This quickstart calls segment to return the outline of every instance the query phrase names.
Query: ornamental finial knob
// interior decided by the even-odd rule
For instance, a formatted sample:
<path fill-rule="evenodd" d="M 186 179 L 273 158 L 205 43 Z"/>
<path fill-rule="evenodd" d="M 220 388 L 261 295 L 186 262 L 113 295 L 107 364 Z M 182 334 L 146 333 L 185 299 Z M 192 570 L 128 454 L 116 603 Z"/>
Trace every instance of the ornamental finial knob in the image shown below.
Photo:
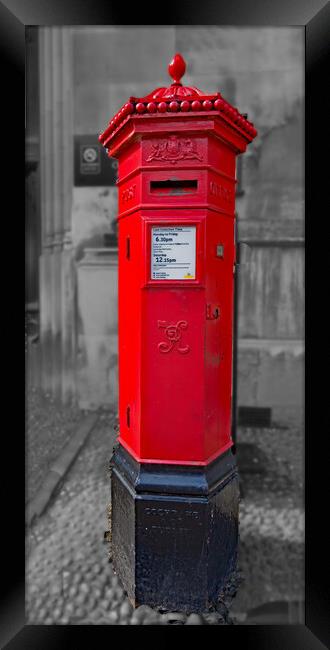
<path fill-rule="evenodd" d="M 168 67 L 169 74 L 173 79 L 175 84 L 181 85 L 180 81 L 182 76 L 185 74 L 186 68 L 186 64 L 181 54 L 177 53 L 173 58 Z"/>

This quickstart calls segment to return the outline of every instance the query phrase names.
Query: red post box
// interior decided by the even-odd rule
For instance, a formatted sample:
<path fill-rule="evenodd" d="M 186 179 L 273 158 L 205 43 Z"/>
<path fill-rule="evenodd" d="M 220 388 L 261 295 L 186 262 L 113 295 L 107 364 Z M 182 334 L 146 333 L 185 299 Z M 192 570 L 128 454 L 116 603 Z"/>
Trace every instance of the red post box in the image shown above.
<path fill-rule="evenodd" d="M 134 605 L 148 604 L 154 607 L 187 611 L 202 611 L 212 607 L 236 564 L 238 532 L 238 479 L 235 458 L 232 452 L 231 425 L 233 324 L 233 278 L 235 271 L 235 185 L 236 156 L 244 151 L 257 133 L 253 125 L 218 93 L 206 96 L 197 88 L 183 86 L 180 80 L 185 71 L 185 61 L 177 53 L 168 68 L 174 82 L 167 88 L 160 88 L 143 98 L 131 97 L 112 120 L 100 138 L 109 155 L 119 160 L 119 215 L 119 442 L 112 459 L 112 550 L 114 567 Z"/>

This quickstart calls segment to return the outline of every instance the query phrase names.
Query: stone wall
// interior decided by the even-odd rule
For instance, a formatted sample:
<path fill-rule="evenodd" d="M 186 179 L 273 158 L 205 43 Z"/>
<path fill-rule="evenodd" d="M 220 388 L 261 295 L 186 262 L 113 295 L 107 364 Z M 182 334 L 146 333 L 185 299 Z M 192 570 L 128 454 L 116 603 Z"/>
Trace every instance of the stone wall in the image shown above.
<path fill-rule="evenodd" d="M 301 421 L 303 416 L 304 332 L 304 130 L 303 111 L 304 83 L 304 33 L 302 28 L 266 28 L 178 27 L 176 31 L 176 47 L 190 63 L 185 80 L 208 92 L 219 90 L 243 112 L 247 112 L 258 130 L 258 136 L 242 157 L 242 182 L 243 194 L 237 197 L 238 229 L 240 239 L 250 245 L 248 261 L 239 268 L 238 406 L 271 407 L 273 420 L 282 424 Z"/>
<path fill-rule="evenodd" d="M 91 135 L 101 133 L 112 117 L 131 95 L 145 94 L 168 80 L 167 64 L 172 57 L 175 45 L 175 28 L 123 27 L 78 27 L 73 30 L 74 135 Z M 103 235 L 111 230 L 111 225 L 117 214 L 117 187 L 74 187 L 73 199 L 72 227 L 74 244 L 80 259 L 84 247 L 103 246 Z"/>
<path fill-rule="evenodd" d="M 40 28 L 41 175 L 42 251 L 40 266 L 41 336 L 44 360 L 42 382 L 64 398 L 69 394 L 86 408 L 113 402 L 116 382 L 114 329 L 117 323 L 117 312 L 114 300 L 114 266 L 102 253 L 93 264 L 85 249 L 104 247 L 104 234 L 111 231 L 117 210 L 116 187 L 73 187 L 73 136 L 99 133 L 130 95 L 142 95 L 168 82 L 167 65 L 176 51 L 180 51 L 188 63 L 184 81 L 210 93 L 219 90 L 255 123 L 259 134 L 242 158 L 242 193 L 237 199 L 239 239 L 250 244 L 250 259 L 239 271 L 239 335 L 238 404 L 244 406 L 267 406 L 273 409 L 273 416 L 300 418 L 302 412 L 304 273 L 303 225 L 304 211 L 303 140 L 303 81 L 304 37 L 303 28 L 204 27 L 108 27 Z M 101 358 L 107 359 L 103 370 L 103 380 L 95 368 Z M 108 311 L 104 310 L 106 288 L 110 290 Z M 91 327 L 91 312 L 99 316 Z M 99 291 L 86 289 L 99 283 Z"/>

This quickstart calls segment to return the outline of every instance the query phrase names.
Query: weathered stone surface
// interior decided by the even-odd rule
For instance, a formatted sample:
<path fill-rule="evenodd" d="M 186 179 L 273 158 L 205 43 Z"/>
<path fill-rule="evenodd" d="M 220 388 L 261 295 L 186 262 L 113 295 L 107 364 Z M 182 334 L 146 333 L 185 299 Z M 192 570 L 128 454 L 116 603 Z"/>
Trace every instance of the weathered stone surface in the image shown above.
<path fill-rule="evenodd" d="M 271 247 L 256 246 L 251 247 L 248 262 L 239 270 L 239 338 L 286 339 L 302 340 L 304 333 L 304 290 L 302 282 L 304 267 L 304 248 L 282 248 L 275 245 Z"/>
<path fill-rule="evenodd" d="M 272 218 L 268 217 L 266 221 L 255 218 L 243 219 L 239 219 L 238 224 L 238 241 L 243 241 L 249 243 L 249 241 L 263 243 L 272 242 L 274 247 L 278 243 L 283 243 L 287 246 L 291 244 L 291 248 L 299 247 L 304 245 L 304 221 L 300 218 L 293 218 L 289 220 L 285 219 L 279 220 L 275 214 Z M 249 262 L 249 257 L 246 261 Z"/>
<path fill-rule="evenodd" d="M 88 249 L 84 258 L 78 264 L 78 344 L 77 365 L 78 369 L 77 384 L 78 402 L 82 408 L 95 408 L 104 405 L 117 409 L 117 258 L 117 251 L 110 249 Z"/>
<path fill-rule="evenodd" d="M 112 231 L 113 220 L 117 219 L 117 191 L 116 187 L 73 187 L 73 194 L 72 223 L 72 233 L 73 243 L 75 250 L 75 258 L 78 262 L 84 257 L 84 249 L 93 247 L 100 248 L 104 247 L 104 234 Z"/>
<path fill-rule="evenodd" d="M 236 101 L 241 111 L 247 111 L 259 129 L 265 126 L 282 123 L 289 109 L 297 98 L 301 99 L 303 94 L 303 75 L 304 33 L 303 28 L 275 27 L 226 27 L 220 26 L 184 27 L 178 26 L 176 30 L 176 51 L 183 51 L 189 66 L 185 78 L 191 83 L 208 91 L 213 91 L 215 80 L 218 81 L 218 90 L 223 91 L 224 80 L 232 78 L 236 88 Z M 279 86 L 284 89 L 279 93 Z"/>
<path fill-rule="evenodd" d="M 174 27 L 159 27 L 115 26 L 97 27 L 73 27 L 74 68 L 75 90 L 77 97 L 75 103 L 75 133 L 94 133 L 102 130 L 111 117 L 127 100 L 130 95 L 142 96 L 157 86 L 162 86 L 167 76 L 167 65 L 173 56 L 176 48 Z M 143 47 L 137 46 L 137 43 L 143 43 Z"/>
<path fill-rule="evenodd" d="M 75 273 L 73 267 L 73 249 L 65 249 L 59 250 L 47 249 L 40 258 L 40 340 L 41 372 L 42 387 L 50 391 L 55 398 L 61 398 L 65 404 L 74 398 L 74 342 L 75 314 L 74 304 L 75 286 Z"/>
<path fill-rule="evenodd" d="M 252 406 L 272 408 L 272 420 L 278 424 L 300 422 L 303 417 L 303 395 L 304 347 L 302 341 L 292 340 L 240 339 L 238 345 L 238 383 L 237 394 L 239 406 Z"/>

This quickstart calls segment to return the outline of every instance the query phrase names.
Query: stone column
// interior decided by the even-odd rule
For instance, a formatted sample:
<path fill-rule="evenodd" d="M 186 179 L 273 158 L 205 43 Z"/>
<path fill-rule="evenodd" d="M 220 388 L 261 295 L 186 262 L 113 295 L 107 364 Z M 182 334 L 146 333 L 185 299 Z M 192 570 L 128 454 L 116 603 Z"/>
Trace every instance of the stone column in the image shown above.
<path fill-rule="evenodd" d="M 41 27 L 39 31 L 39 74 L 40 96 L 40 172 L 41 194 L 42 251 L 40 261 L 40 329 L 42 352 L 42 384 L 45 389 L 50 390 L 55 397 L 67 402 L 74 394 L 74 369 L 73 365 L 74 351 L 74 288 L 75 280 L 71 234 L 72 195 L 73 181 L 73 114 L 71 29 L 66 27 Z"/>

